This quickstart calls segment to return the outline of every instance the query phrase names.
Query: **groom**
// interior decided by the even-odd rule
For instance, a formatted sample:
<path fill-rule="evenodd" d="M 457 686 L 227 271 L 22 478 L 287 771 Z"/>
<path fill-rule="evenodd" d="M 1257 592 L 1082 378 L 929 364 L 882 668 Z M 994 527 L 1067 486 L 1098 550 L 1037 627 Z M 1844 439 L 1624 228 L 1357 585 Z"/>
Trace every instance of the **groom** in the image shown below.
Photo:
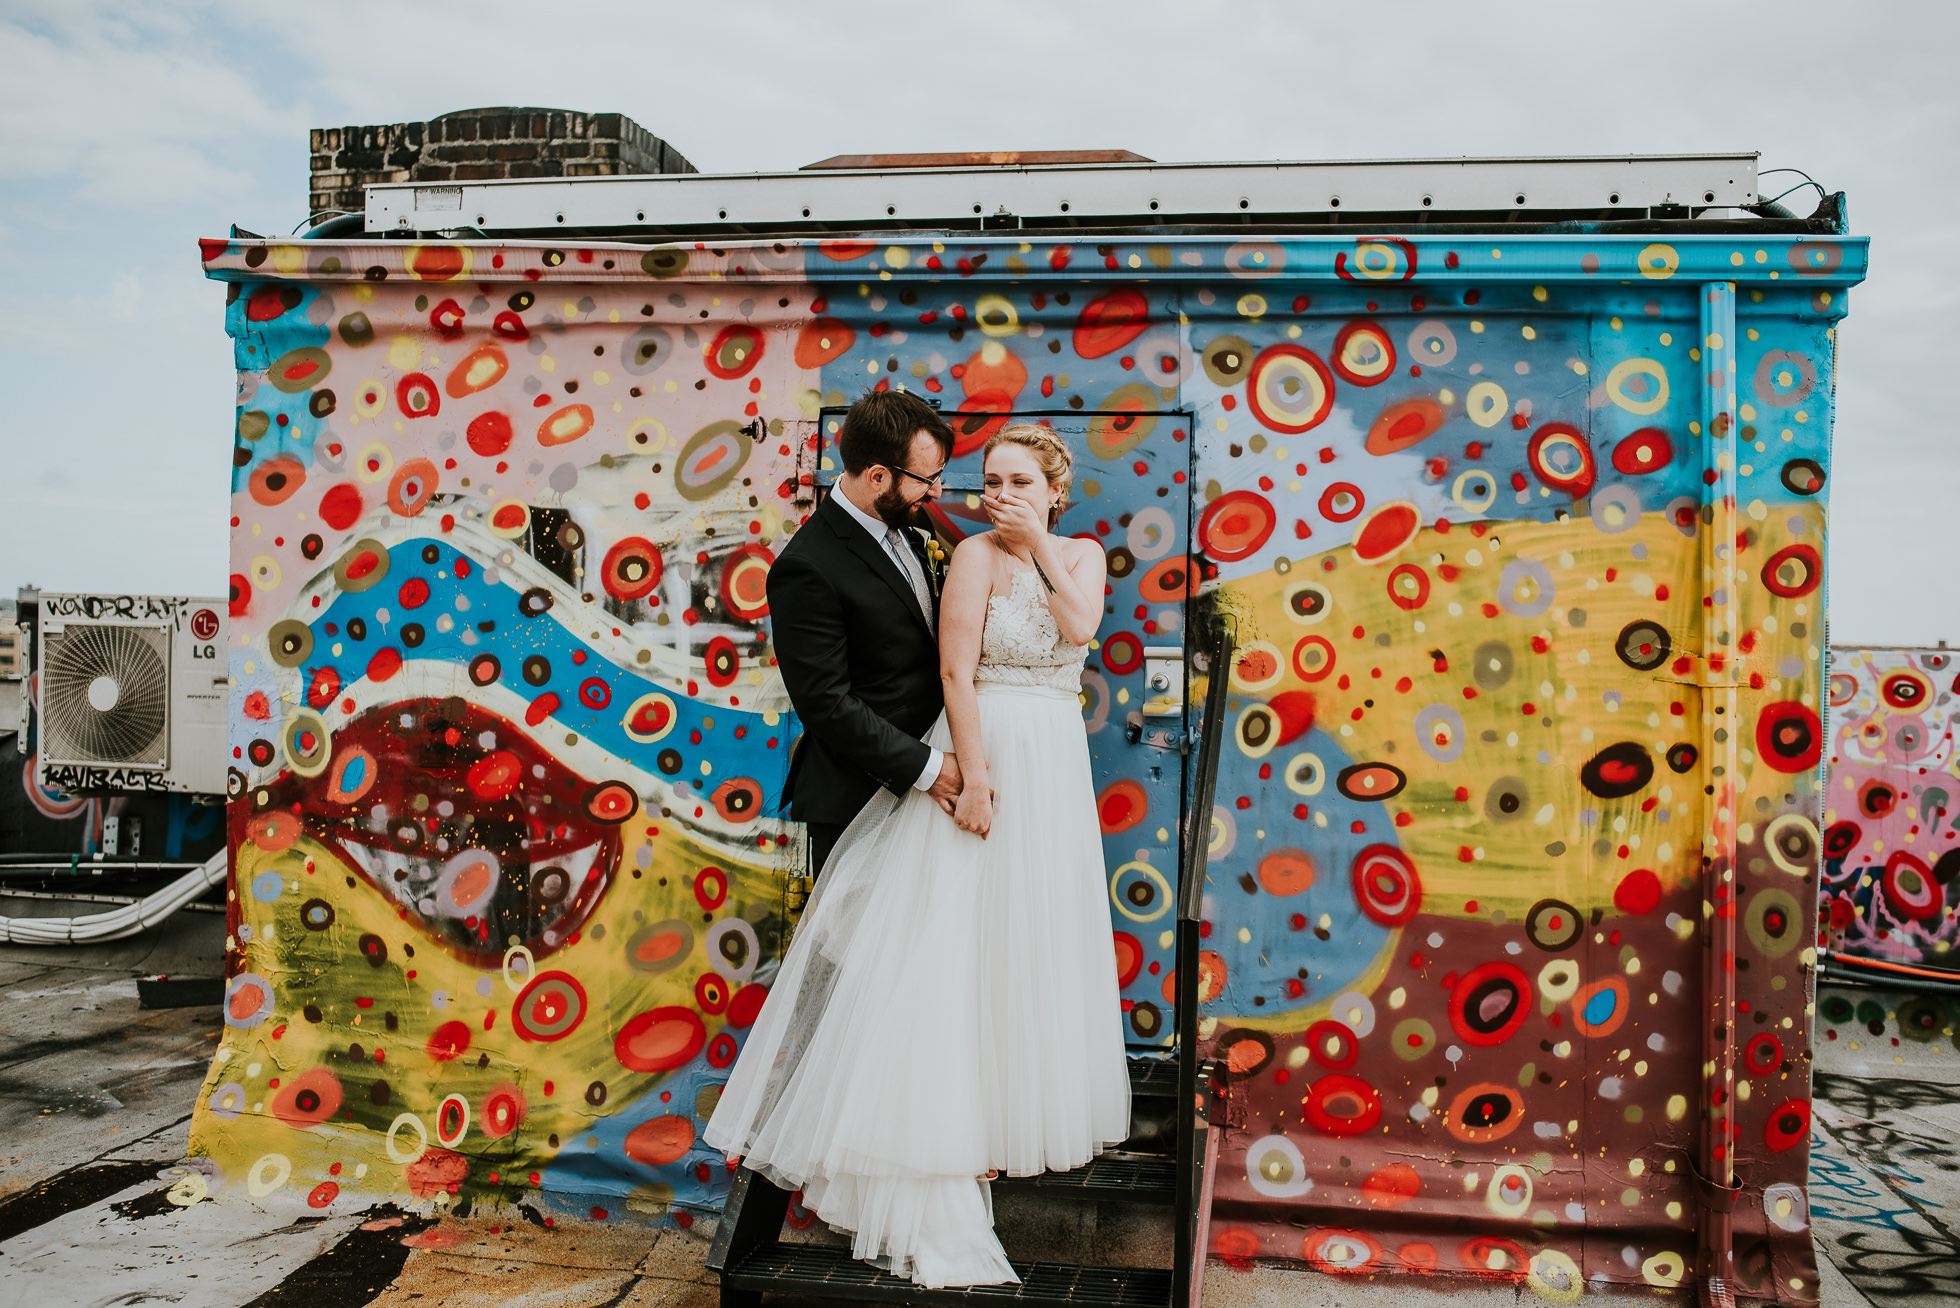
<path fill-rule="evenodd" d="M 957 760 L 922 742 L 943 707 L 937 640 L 937 597 L 943 570 L 925 550 L 925 533 L 911 526 L 923 502 L 937 498 L 953 442 L 952 430 L 933 408 L 909 392 L 890 390 L 866 393 L 846 413 L 838 446 L 844 473 L 773 564 L 766 579 L 776 658 L 803 731 L 791 762 L 785 790 L 791 819 L 807 823 L 812 877 L 819 873 L 842 833 L 879 786 L 900 794 L 909 787 L 928 791 L 949 812 L 961 789 Z"/>

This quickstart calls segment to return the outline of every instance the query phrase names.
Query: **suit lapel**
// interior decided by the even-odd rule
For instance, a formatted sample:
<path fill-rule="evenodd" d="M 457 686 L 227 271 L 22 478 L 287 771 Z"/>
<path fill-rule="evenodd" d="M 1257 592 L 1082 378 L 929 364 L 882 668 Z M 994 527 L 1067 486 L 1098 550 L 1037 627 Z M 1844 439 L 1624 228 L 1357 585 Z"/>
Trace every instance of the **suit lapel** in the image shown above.
<path fill-rule="evenodd" d="M 823 510 L 828 526 L 845 546 L 853 553 L 899 597 L 904 608 L 932 634 L 928 618 L 921 610 L 912 586 L 880 542 L 876 542 L 846 511 L 833 505 L 827 498 Z M 833 488 L 832 497 L 839 493 Z"/>

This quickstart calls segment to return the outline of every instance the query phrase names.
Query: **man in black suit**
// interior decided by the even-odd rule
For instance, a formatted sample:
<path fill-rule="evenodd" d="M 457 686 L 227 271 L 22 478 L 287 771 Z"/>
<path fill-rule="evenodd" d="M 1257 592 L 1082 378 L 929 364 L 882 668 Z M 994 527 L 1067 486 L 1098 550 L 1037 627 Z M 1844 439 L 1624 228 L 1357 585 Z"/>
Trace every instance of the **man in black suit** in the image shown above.
<path fill-rule="evenodd" d="M 961 789 L 957 760 L 922 741 L 943 708 L 937 640 L 937 597 L 943 568 L 925 548 L 927 534 L 912 525 L 922 503 L 938 496 L 953 441 L 952 430 L 932 407 L 905 391 L 868 392 L 849 409 L 837 444 L 845 472 L 775 561 L 766 579 L 776 658 L 803 731 L 792 760 L 785 790 L 791 818 L 808 824 L 812 876 L 819 873 L 843 831 L 880 785 L 900 795 L 908 788 L 928 790 L 949 813 Z"/>

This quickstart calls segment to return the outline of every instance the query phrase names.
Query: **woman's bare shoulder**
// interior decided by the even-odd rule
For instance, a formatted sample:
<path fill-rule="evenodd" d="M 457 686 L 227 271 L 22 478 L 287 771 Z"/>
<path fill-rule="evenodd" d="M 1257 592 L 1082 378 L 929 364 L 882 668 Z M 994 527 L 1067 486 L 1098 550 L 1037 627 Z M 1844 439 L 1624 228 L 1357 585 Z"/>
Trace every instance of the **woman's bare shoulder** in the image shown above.
<path fill-rule="evenodd" d="M 953 551 L 949 568 L 958 570 L 961 575 L 991 574 L 998 552 L 987 539 L 988 532 L 968 536 L 957 543 Z"/>
<path fill-rule="evenodd" d="M 993 549 L 990 539 L 991 531 L 968 535 L 956 544 L 953 553 L 953 558 L 980 556 L 985 551 Z"/>
<path fill-rule="evenodd" d="M 955 546 L 948 569 L 949 586 L 956 580 L 961 587 L 981 587 L 988 595 L 996 588 L 1000 553 L 987 538 L 990 532 L 965 537 Z"/>

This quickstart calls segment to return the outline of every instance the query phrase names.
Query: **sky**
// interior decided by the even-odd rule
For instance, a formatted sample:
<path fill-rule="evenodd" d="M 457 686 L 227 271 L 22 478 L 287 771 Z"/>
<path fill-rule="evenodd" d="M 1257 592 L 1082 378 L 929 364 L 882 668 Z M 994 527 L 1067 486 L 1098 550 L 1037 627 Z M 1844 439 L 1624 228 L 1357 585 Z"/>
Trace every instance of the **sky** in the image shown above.
<path fill-rule="evenodd" d="M 0 1 L 0 413 L 0 597 L 27 583 L 58 590 L 224 594 L 234 382 L 220 285 L 202 278 L 195 239 L 242 228 L 284 235 L 306 218 L 308 128 L 423 120 L 460 108 L 515 103 L 628 114 L 710 173 L 787 169 L 838 153 L 1122 147 L 1161 161 L 1546 155 L 1760 150 L 1763 168 L 1797 167 L 1848 198 L 1853 232 L 1872 238 L 1871 271 L 1842 325 L 1829 534 L 1834 644 L 1960 644 L 1960 568 L 1936 556 L 1960 494 L 1960 442 L 1952 428 L 1960 298 L 1960 96 L 1950 70 L 1960 6 L 1937 3 L 1472 3 L 1115 3 L 747 0 L 518 3 L 317 3 Z M 1812 192 L 1785 201 L 1807 213 Z"/>

